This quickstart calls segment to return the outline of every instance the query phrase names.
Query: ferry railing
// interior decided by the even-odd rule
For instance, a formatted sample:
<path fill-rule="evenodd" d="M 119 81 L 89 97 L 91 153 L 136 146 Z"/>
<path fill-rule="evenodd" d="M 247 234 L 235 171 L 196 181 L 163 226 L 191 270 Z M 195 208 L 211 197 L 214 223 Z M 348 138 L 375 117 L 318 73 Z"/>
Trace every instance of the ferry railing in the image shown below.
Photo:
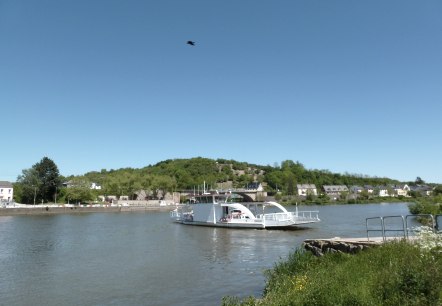
<path fill-rule="evenodd" d="M 402 232 L 405 239 L 407 238 L 406 223 L 405 218 L 402 216 L 386 216 L 382 217 L 376 217 L 366 218 L 366 224 L 367 240 L 370 241 L 370 232 L 381 232 L 382 234 L 382 241 L 386 241 L 387 237 L 386 236 L 386 232 Z M 403 228 L 386 228 L 385 225 L 385 220 L 388 219 L 400 219 L 402 227 Z M 369 227 L 369 221 L 372 220 L 379 220 L 380 222 L 380 228 L 374 229 Z"/>
<path fill-rule="evenodd" d="M 320 220 L 319 217 L 319 211 L 302 211 L 300 212 L 290 212 L 284 213 L 286 212 L 278 213 L 270 213 L 262 215 L 256 215 L 259 219 L 263 218 L 268 221 L 286 221 L 290 220 L 307 221 Z"/>
<path fill-rule="evenodd" d="M 301 221 L 314 220 L 320 220 L 319 217 L 319 211 L 297 211 L 295 212 L 291 212 L 291 216 L 296 219 Z"/>
<path fill-rule="evenodd" d="M 263 215 L 264 219 L 264 220 L 269 221 L 284 221 L 291 220 L 291 216 L 289 213 L 285 213 L 284 212 L 280 213 L 271 213 L 265 214 Z"/>

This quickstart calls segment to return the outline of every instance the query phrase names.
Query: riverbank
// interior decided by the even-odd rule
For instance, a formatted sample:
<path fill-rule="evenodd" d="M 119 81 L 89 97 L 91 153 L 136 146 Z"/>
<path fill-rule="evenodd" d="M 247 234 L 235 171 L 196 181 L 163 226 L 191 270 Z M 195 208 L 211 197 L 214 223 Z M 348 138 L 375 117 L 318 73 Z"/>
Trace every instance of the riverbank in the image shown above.
<path fill-rule="evenodd" d="M 318 197 L 312 200 L 301 199 L 295 196 L 291 196 L 293 197 L 288 197 L 277 200 L 276 201 L 283 205 L 318 205 L 322 206 L 333 205 L 337 205 L 368 204 L 380 204 L 387 203 L 391 204 L 398 203 L 413 203 L 417 201 L 417 199 L 412 197 L 370 197 L 369 199 L 357 198 L 352 197 L 352 198 L 341 199 L 331 200 L 324 198 L 320 198 Z"/>
<path fill-rule="evenodd" d="M 441 305 L 442 299 L 442 256 L 440 250 L 440 237 L 437 246 L 430 249 L 424 241 L 424 247 L 404 241 L 396 241 L 385 244 L 381 247 L 368 249 L 355 255 L 351 255 L 340 253 L 329 253 L 320 257 L 315 257 L 309 252 L 298 250 L 291 254 L 287 260 L 277 263 L 274 268 L 266 272 L 267 281 L 263 296 L 259 298 L 250 297 L 242 300 L 235 297 L 224 297 L 222 306 L 281 305 Z"/>
<path fill-rule="evenodd" d="M 112 205 L 104 206 L 72 206 L 74 205 L 66 206 L 44 205 L 35 205 L 37 206 L 25 207 L 12 207 L 0 208 L 0 216 L 27 215 L 44 215 L 67 214 L 97 213 L 101 213 L 110 212 L 114 213 L 123 212 L 134 212 L 157 211 L 170 211 L 176 208 L 172 205 L 168 206 L 153 205 L 137 206 L 110 206 Z"/>

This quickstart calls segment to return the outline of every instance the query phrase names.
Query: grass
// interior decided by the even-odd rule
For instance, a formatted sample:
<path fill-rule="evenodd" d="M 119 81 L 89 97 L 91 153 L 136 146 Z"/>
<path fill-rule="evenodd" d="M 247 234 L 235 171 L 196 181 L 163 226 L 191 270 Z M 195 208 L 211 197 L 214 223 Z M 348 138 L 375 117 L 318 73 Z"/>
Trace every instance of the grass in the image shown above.
<path fill-rule="evenodd" d="M 243 305 L 442 305 L 442 254 L 440 246 L 436 249 L 422 248 L 406 242 L 394 242 L 353 255 L 343 254 L 328 254 L 322 257 L 315 257 L 311 254 L 300 249 L 291 254 L 287 260 L 277 263 L 273 269 L 266 272 L 267 282 L 262 298 L 249 297 L 242 300 L 235 297 L 225 297 L 222 302 L 224 306 Z"/>

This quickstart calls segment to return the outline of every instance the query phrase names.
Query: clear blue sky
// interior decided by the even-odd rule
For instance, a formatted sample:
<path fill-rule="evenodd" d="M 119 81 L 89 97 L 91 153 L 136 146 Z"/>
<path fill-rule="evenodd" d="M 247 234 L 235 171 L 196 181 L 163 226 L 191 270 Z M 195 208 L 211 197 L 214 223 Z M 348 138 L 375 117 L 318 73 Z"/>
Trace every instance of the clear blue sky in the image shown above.
<path fill-rule="evenodd" d="M 287 159 L 301 162 L 309 169 L 327 169 L 333 172 L 363 174 L 407 181 L 420 177 L 428 182 L 442 183 L 442 0 L 303 1 L 207 0 L 118 1 L 108 0 L 0 0 L 0 103 L 1 145 L 0 180 L 15 181 L 18 175 L 46 156 L 56 163 L 62 175 L 78 175 L 103 169 L 140 168 L 166 159 L 195 157 L 224 158 L 264 165 L 273 165 Z M 196 47 L 186 45 L 187 40 L 196 41 Z"/>

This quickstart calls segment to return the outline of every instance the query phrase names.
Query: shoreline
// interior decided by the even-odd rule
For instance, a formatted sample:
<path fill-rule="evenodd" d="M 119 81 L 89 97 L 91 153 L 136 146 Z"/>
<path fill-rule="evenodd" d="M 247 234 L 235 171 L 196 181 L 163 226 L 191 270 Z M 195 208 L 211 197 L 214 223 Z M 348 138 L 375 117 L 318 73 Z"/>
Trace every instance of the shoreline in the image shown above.
<path fill-rule="evenodd" d="M 66 207 L 68 206 L 62 206 L 40 205 L 37 207 L 14 207 L 0 208 L 0 216 L 34 215 L 45 215 L 68 214 L 98 213 L 106 213 L 110 212 L 114 213 L 127 212 L 136 212 L 159 211 L 172 211 L 175 207 L 174 205 L 164 206 L 155 205 L 137 206 L 104 206 L 96 207 L 74 206 Z"/>

